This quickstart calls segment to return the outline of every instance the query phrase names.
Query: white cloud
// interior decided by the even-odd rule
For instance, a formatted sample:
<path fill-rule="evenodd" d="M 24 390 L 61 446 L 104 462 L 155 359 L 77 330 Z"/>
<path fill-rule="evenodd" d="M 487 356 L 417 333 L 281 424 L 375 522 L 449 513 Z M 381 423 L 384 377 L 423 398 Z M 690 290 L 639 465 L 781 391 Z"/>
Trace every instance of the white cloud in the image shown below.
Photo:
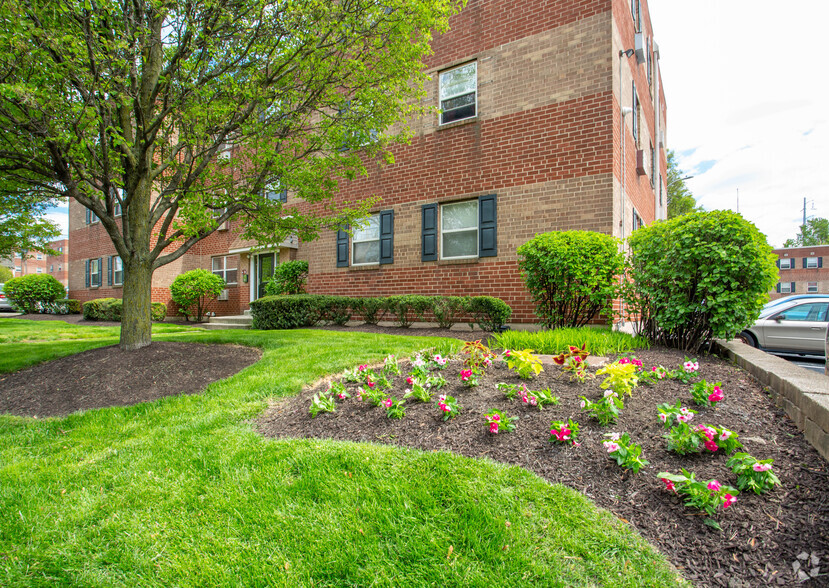
<path fill-rule="evenodd" d="M 829 175 L 824 169 L 829 153 L 829 116 L 827 112 L 829 79 L 816 68 L 816 56 L 823 54 L 824 20 L 818 13 L 818 3 L 795 0 L 784 7 L 769 0 L 698 1 L 691 4 L 664 0 L 649 0 L 655 39 L 660 49 L 660 60 L 668 108 L 667 145 L 676 151 L 681 168 L 695 176 L 686 183 L 705 209 L 736 209 L 739 188 L 739 211 L 769 237 L 769 243 L 778 246 L 798 232 L 802 217 L 803 197 L 809 201 L 807 214 L 829 218 Z"/>
<path fill-rule="evenodd" d="M 58 207 L 50 208 L 48 212 L 44 215 L 47 219 L 56 223 L 62 229 L 62 234 L 58 237 L 59 239 L 68 238 L 68 207 Z"/>

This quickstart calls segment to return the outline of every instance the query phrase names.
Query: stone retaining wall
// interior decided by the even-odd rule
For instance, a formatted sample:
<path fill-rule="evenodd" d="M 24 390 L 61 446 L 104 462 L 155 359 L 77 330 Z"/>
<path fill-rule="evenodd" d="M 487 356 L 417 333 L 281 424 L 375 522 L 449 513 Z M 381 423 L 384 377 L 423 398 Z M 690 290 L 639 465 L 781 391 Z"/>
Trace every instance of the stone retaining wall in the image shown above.
<path fill-rule="evenodd" d="M 811 371 L 737 341 L 717 341 L 719 354 L 734 360 L 741 367 L 753 375 L 765 386 L 770 388 L 773 399 L 795 422 L 799 429 L 803 430 L 807 439 L 825 459 L 829 460 L 829 377 Z"/>

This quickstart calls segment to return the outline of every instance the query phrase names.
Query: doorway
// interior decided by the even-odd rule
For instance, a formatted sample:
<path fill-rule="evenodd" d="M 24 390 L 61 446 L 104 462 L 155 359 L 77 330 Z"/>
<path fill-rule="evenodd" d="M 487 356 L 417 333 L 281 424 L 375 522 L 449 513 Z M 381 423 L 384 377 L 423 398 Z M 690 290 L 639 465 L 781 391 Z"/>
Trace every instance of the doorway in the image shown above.
<path fill-rule="evenodd" d="M 274 270 L 275 254 L 273 253 L 265 253 L 257 256 L 257 298 L 260 298 L 266 295 L 265 291 L 265 287 L 267 283 L 273 275 Z"/>

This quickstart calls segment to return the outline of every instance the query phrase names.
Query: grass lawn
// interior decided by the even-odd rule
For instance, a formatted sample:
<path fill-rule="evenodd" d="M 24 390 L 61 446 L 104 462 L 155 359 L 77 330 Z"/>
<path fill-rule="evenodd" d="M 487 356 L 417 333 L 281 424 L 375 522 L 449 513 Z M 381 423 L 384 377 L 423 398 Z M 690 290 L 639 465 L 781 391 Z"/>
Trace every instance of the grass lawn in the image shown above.
<path fill-rule="evenodd" d="M 261 347 L 263 359 L 230 379 L 210 385 L 203 395 L 168 398 L 127 408 L 108 408 L 45 421 L 0 415 L 0 586 L 489 586 L 662 586 L 684 584 L 646 543 L 606 512 L 597 511 L 584 497 L 562 486 L 553 486 L 519 468 L 439 452 L 431 453 L 373 445 L 311 440 L 272 441 L 259 437 L 248 422 L 263 412 L 268 398 L 291 395 L 321 376 L 393 353 L 404 355 L 442 340 L 322 331 L 201 331 L 155 330 L 157 340 L 229 343 Z M 39 321 L 0 320 L 5 365 L 19 366 L 115 342 L 117 328 L 93 328 Z M 24 335 L 27 343 L 6 343 Z"/>

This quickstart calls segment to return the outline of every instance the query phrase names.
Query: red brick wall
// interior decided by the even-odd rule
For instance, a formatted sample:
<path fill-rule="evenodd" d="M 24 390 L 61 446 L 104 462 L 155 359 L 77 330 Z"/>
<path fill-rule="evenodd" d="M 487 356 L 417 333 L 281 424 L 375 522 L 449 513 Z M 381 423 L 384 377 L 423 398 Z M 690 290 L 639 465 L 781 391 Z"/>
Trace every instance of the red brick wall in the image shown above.
<path fill-rule="evenodd" d="M 817 283 L 817 294 L 829 294 L 829 245 L 810 247 L 782 248 L 773 250 L 778 259 L 790 259 L 794 261 L 794 269 L 779 269 L 779 282 L 795 282 L 795 288 L 794 294 L 809 294 L 807 287 L 809 283 Z M 822 268 L 803 268 L 803 259 L 811 257 L 822 258 Z M 770 292 L 770 299 L 776 299 L 788 296 L 793 293 L 778 293 L 776 287 Z"/>

